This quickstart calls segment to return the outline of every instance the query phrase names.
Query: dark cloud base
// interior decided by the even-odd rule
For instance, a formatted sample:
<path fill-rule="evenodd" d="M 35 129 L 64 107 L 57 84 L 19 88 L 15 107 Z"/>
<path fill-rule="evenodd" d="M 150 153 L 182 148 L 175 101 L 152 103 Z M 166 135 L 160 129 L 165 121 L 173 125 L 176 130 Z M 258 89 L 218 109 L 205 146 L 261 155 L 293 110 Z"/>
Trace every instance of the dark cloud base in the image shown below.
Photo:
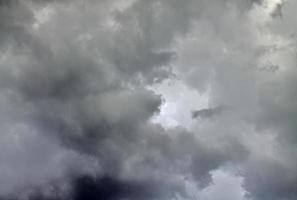
<path fill-rule="evenodd" d="M 87 175 L 79 177 L 72 181 L 73 188 L 73 192 L 70 196 L 64 197 L 46 197 L 42 195 L 37 192 L 31 195 L 28 199 L 31 200 L 84 200 L 95 200 L 104 199 L 113 200 L 128 199 L 135 200 L 139 199 L 144 200 L 153 199 L 160 196 L 158 189 L 159 186 L 157 184 L 133 181 L 126 181 L 118 180 L 109 176 L 99 177 L 95 178 Z M 1 198 L 1 200 L 20 200 L 15 198 Z"/>

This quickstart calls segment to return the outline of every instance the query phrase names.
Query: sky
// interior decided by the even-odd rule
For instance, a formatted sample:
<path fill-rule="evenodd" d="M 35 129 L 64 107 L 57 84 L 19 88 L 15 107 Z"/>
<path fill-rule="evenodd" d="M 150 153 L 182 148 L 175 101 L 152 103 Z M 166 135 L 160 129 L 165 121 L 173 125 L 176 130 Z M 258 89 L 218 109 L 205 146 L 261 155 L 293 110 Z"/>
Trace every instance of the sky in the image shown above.
<path fill-rule="evenodd" d="M 293 0 L 0 0 L 0 200 L 221 200 L 297 200 L 297 69 L 296 65 L 297 39 L 297 22 L 296 17 L 297 1 Z"/>

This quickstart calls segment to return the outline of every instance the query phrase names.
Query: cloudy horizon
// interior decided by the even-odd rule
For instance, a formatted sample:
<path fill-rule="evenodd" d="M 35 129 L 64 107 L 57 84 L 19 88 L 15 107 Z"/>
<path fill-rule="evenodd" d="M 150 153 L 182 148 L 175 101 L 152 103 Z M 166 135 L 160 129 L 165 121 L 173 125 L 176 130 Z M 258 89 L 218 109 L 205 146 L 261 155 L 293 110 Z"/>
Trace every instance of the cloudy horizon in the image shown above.
<path fill-rule="evenodd" d="M 0 200 L 7 200 L 160 200 L 297 200 L 297 66 L 297 24 L 296 15 L 297 1 L 293 0 L 0 0 Z"/>

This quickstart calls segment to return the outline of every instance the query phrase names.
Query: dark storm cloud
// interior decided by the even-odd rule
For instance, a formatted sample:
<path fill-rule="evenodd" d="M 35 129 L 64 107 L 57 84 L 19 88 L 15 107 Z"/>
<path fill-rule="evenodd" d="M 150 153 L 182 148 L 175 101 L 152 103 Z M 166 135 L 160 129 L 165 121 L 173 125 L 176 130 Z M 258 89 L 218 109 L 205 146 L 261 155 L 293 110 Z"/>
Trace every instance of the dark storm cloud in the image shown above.
<path fill-rule="evenodd" d="M 73 23 L 73 20 L 57 22 L 53 24 L 57 30 L 52 32 L 51 38 L 44 38 L 38 30 L 33 30 L 34 17 L 32 5 L 25 2 L 16 1 L 1 5 L 1 37 L 1 51 L 3 59 L 1 63 L 1 159 L 1 185 L 0 194 L 4 196 L 25 196 L 40 190 L 42 195 L 51 196 L 47 191 L 54 185 L 59 188 L 63 187 L 73 175 L 99 173 L 115 175 L 119 173 L 121 163 L 125 154 L 131 154 L 123 148 L 128 148 L 129 144 L 137 143 L 138 127 L 145 123 L 157 111 L 160 104 L 160 97 L 147 90 L 140 84 L 136 87 L 130 80 L 139 73 L 146 80 L 146 74 L 150 74 L 152 69 L 157 74 L 158 66 L 165 65 L 170 58 L 169 54 L 162 52 L 153 52 L 149 46 L 143 43 L 142 39 L 134 33 L 135 29 L 130 31 L 137 37 L 131 47 L 125 45 L 113 46 L 103 43 L 102 50 L 114 54 L 109 58 L 100 56 L 105 53 L 98 49 L 87 51 L 82 51 L 81 44 L 75 44 L 78 37 L 83 29 L 74 34 L 71 29 L 63 29 L 63 23 Z M 61 8 L 61 14 L 72 16 L 80 12 L 79 4 L 73 3 L 74 12 L 63 12 L 69 6 L 65 4 L 53 5 Z M 58 34 L 68 34 L 67 39 L 61 43 L 59 39 L 64 36 Z M 69 190 L 67 186 L 64 192 L 62 188 L 60 193 L 65 193 Z M 103 1 L 95 6 L 105 6 Z M 78 20 L 88 20 L 79 15 Z M 133 53 L 140 52 L 137 56 L 132 57 Z M 93 57 L 95 52 L 99 57 Z"/>
<path fill-rule="evenodd" d="M 104 177 L 95 179 L 88 177 L 80 177 L 76 182 L 74 198 L 76 200 L 91 199 L 89 200 L 96 199 L 109 199 L 113 200 L 120 199 L 151 199 L 155 198 L 159 196 L 157 183 L 143 183 L 135 181 L 135 182 L 124 181 L 116 180 L 110 177 Z"/>
<path fill-rule="evenodd" d="M 150 118 L 160 110 L 161 98 L 146 88 L 146 84 L 161 80 L 170 76 L 171 72 L 169 65 L 175 54 L 168 48 L 176 32 L 184 32 L 183 28 L 187 28 L 190 22 L 188 18 L 182 19 L 183 13 L 176 15 L 168 8 L 169 15 L 183 21 L 177 23 L 178 27 L 165 26 L 164 33 L 159 29 L 164 22 L 155 23 L 153 19 L 155 13 L 152 2 L 139 1 L 122 11 L 114 9 L 112 3 L 87 1 L 83 5 L 78 2 L 58 4 L 43 4 L 40 0 L 36 6 L 33 2 L 16 1 L 2 6 L 1 30 L 3 29 L 1 40 L 1 102 L 1 164 L 0 170 L 1 178 L 0 196 L 16 198 L 26 198 L 39 193 L 46 198 L 55 198 L 56 192 L 61 199 L 72 190 L 83 198 L 86 194 L 82 185 L 72 189 L 71 180 L 85 174 L 100 176 L 110 176 L 111 178 L 91 182 L 89 186 L 99 190 L 107 184 L 115 187 L 114 195 L 102 193 L 107 198 L 128 198 L 134 195 L 138 198 L 148 199 L 174 193 L 180 190 L 176 180 L 165 180 L 171 173 L 166 171 L 168 163 L 178 161 L 174 156 L 169 160 L 163 152 L 157 159 L 154 151 L 161 151 L 163 143 L 153 147 L 148 144 L 145 151 L 140 151 L 146 143 L 151 143 L 150 133 L 161 134 L 162 129 L 156 131 L 154 125 L 147 125 Z M 46 19 L 46 14 L 37 9 L 52 9 L 53 14 Z M 161 181 L 161 191 L 154 186 L 157 180 Z M 136 155 L 138 160 L 134 165 L 129 163 Z M 163 175 L 159 177 L 152 175 L 157 171 Z M 100 192 L 90 191 L 91 194 L 100 196 Z M 210 169 L 218 167 L 220 162 L 216 163 Z M 179 168 L 175 166 L 175 171 L 181 175 Z M 124 183 L 133 189 L 124 189 Z M 114 181 L 123 176 L 122 182 Z M 207 173 L 207 165 L 201 173 Z M 193 152 L 186 152 L 187 155 L 193 156 Z M 88 8 L 88 11 L 80 12 L 84 8 Z M 187 21 L 186 27 L 180 24 Z M 165 14 L 166 20 L 171 18 Z M 135 169 L 139 174 L 132 173 Z M 200 175 L 196 173 L 198 181 Z M 172 2 L 163 2 L 167 5 Z M 153 179 L 147 183 L 148 178 Z M 170 139 L 164 142 L 170 143 Z"/>
<path fill-rule="evenodd" d="M 111 177 L 106 176 L 97 178 L 88 176 L 81 176 L 73 181 L 74 188 L 73 189 L 73 194 L 71 199 L 76 200 L 82 200 L 89 199 L 87 200 L 106 199 L 114 200 L 121 199 L 144 199 L 142 200 L 148 199 L 152 199 L 160 196 L 161 188 L 157 186 L 157 183 L 150 182 L 130 181 L 123 181 L 115 179 Z M 60 198 L 55 197 L 47 198 L 39 194 L 35 194 L 30 197 L 30 199 L 35 200 L 42 200 L 40 199 L 49 200 L 60 200 Z"/>
<path fill-rule="evenodd" d="M 289 161 L 295 150 L 294 146 L 296 102 L 294 86 L 296 72 L 294 68 L 282 69 L 287 63 L 273 64 L 280 69 L 270 75 L 258 65 L 260 55 L 266 55 L 269 49 L 257 43 L 256 36 L 261 34 L 256 27 L 252 17 L 259 10 L 269 8 L 269 1 L 233 0 L 188 0 L 84 1 L 44 1 L 38 0 L 16 1 L 0 1 L 0 153 L 0 197 L 16 199 L 111 199 L 171 199 L 181 197 L 190 199 L 185 182 L 192 179 L 199 189 L 211 187 L 213 171 L 230 165 L 242 168 L 245 188 L 253 199 L 270 198 L 295 199 L 296 176 L 290 176 L 296 172 L 295 161 Z M 225 115 L 226 106 L 215 106 L 193 112 L 193 118 L 208 118 L 206 123 L 194 130 L 171 129 L 167 130 L 150 122 L 152 117 L 159 113 L 163 98 L 147 88 L 176 75 L 186 84 L 202 92 L 210 89 L 210 102 L 214 105 L 230 105 L 235 110 Z M 278 145 L 280 140 L 287 146 L 271 158 L 251 145 L 250 135 L 243 134 L 250 125 L 255 132 L 272 129 L 278 133 L 274 141 Z M 282 4 L 278 4 L 267 11 L 269 17 L 279 15 L 290 22 L 269 25 L 273 33 L 283 36 L 281 30 L 296 31 L 291 26 L 293 11 Z M 279 155 L 284 156 L 277 162 L 273 162 Z M 280 71 L 285 71 L 282 75 L 272 76 Z M 184 46 L 179 49 L 179 40 Z"/>
<path fill-rule="evenodd" d="M 72 181 L 73 187 L 73 192 L 72 197 L 67 197 L 76 200 L 82 200 L 89 199 L 87 200 L 106 199 L 114 200 L 121 199 L 152 199 L 161 196 L 161 186 L 158 187 L 158 183 L 151 182 L 131 181 L 126 181 L 116 180 L 115 178 L 106 176 L 102 177 L 80 176 Z M 61 200 L 65 198 L 57 196 L 54 195 L 50 197 L 46 197 L 41 193 L 37 192 L 28 197 L 32 200 Z M 53 187 L 52 192 L 59 192 L 59 187 Z M 14 200 L 9 198 L 4 200 Z"/>

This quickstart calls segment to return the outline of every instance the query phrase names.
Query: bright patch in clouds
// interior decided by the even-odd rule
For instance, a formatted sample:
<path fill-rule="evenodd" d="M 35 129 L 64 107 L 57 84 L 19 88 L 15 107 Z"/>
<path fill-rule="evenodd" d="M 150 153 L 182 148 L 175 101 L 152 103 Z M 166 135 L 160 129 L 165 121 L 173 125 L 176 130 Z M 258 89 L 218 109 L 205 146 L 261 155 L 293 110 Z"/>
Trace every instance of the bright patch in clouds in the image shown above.
<path fill-rule="evenodd" d="M 153 123 L 158 123 L 167 128 L 173 128 L 179 126 L 187 128 L 191 127 L 193 122 L 192 113 L 194 110 L 198 110 L 208 108 L 208 93 L 201 94 L 195 90 L 190 88 L 178 80 L 170 80 L 153 86 L 153 90 L 158 94 L 162 95 L 163 102 L 162 103 L 160 113 L 153 118 Z"/>

